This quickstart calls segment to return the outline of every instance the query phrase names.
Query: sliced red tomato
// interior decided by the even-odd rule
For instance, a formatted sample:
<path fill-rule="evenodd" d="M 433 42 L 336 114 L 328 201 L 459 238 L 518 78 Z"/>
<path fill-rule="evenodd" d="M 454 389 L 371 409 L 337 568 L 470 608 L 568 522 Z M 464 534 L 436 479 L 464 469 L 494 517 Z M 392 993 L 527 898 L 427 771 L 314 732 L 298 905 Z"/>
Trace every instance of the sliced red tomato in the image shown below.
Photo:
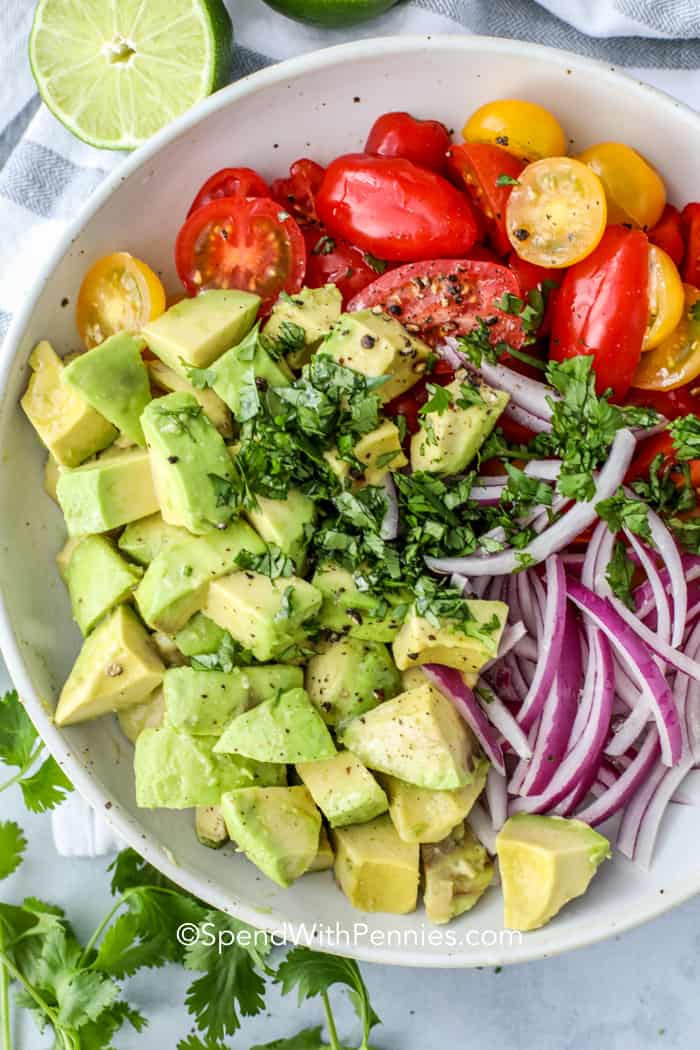
<path fill-rule="evenodd" d="M 211 202 L 195 212 L 188 218 L 178 234 L 175 251 L 178 274 L 190 296 L 209 288 L 234 288 L 261 295 L 263 310 L 269 308 L 282 290 L 292 294 L 301 288 L 306 268 L 306 253 L 304 239 L 296 222 L 270 198 L 223 198 Z"/>
<path fill-rule="evenodd" d="M 676 452 L 671 435 L 667 433 L 661 433 L 641 441 L 638 451 L 629 468 L 624 480 L 628 484 L 634 481 L 648 478 L 653 461 L 659 456 L 663 457 L 660 463 L 660 471 L 664 471 L 674 466 L 678 461 Z M 696 488 L 700 487 L 700 458 L 688 462 L 691 484 Z M 678 484 L 684 484 L 684 477 L 679 471 L 678 476 Z"/>
<path fill-rule="evenodd" d="M 379 306 L 429 343 L 437 344 L 447 336 L 467 335 L 483 319 L 488 325 L 492 344 L 505 340 L 516 349 L 522 346 L 524 339 L 522 323 L 518 317 L 501 311 L 496 305 L 506 292 L 519 297 L 520 289 L 514 274 L 506 267 L 496 263 L 461 259 L 441 259 L 428 262 L 407 264 L 384 274 L 351 300 L 347 310 L 354 311 Z"/>
<path fill-rule="evenodd" d="M 676 265 L 680 268 L 684 253 L 684 244 L 681 225 L 681 216 L 678 210 L 670 204 L 666 204 L 660 219 L 657 223 L 648 233 L 649 240 L 667 253 Z"/>
<path fill-rule="evenodd" d="M 513 187 L 511 180 L 516 180 L 526 165 L 522 161 L 501 147 L 485 143 L 474 142 L 463 145 L 456 145 L 451 148 L 448 171 L 454 181 L 465 186 L 477 206 L 486 217 L 488 238 L 495 249 L 501 256 L 508 254 L 511 248 L 505 222 L 506 206 Z"/>
<path fill-rule="evenodd" d="M 289 170 L 289 177 L 275 180 L 271 185 L 270 196 L 298 219 L 305 222 L 315 222 L 318 218 L 315 201 L 325 173 L 325 168 L 309 158 L 302 158 L 292 163 Z"/>
<path fill-rule="evenodd" d="M 333 237 L 326 233 L 323 227 L 316 225 L 302 228 L 307 250 L 307 265 L 305 283 L 308 287 L 317 288 L 329 284 L 335 284 L 342 296 L 344 305 L 377 278 L 377 271 L 368 264 L 365 253 L 341 238 Z"/>
<path fill-rule="evenodd" d="M 407 159 L 420 166 L 444 174 L 447 164 L 447 154 L 450 147 L 450 135 L 444 124 L 435 120 L 421 120 L 406 112 L 390 112 L 378 117 L 370 131 L 365 147 L 365 153 L 391 157 L 401 157 Z"/>
<path fill-rule="evenodd" d="M 451 257 L 460 258 L 467 254 L 478 239 L 480 221 L 468 196 L 460 192 L 444 178 L 405 159 L 354 154 L 339 157 L 330 164 L 316 199 L 318 215 L 331 234 L 339 236 L 382 259 L 401 262 Z"/>
<path fill-rule="evenodd" d="M 700 415 L 700 384 L 697 379 L 685 385 L 671 390 L 646 390 L 632 387 L 628 392 L 625 398 L 625 403 L 654 409 L 670 421 L 690 414 Z"/>
<path fill-rule="evenodd" d="M 446 361 L 441 359 L 436 364 L 429 376 L 422 379 L 409 391 L 397 397 L 386 405 L 384 411 L 390 417 L 403 416 L 406 421 L 407 434 L 415 434 L 419 428 L 419 410 L 427 402 L 429 395 L 427 387 L 429 383 L 445 386 L 451 382 L 455 374 L 453 369 Z"/>
<path fill-rule="evenodd" d="M 223 168 L 205 181 L 194 200 L 188 212 L 188 217 L 195 211 L 214 200 L 233 197 L 270 197 L 270 189 L 260 175 L 251 168 Z"/>
<path fill-rule="evenodd" d="M 681 224 L 685 246 L 685 252 L 681 271 L 684 282 L 696 287 L 700 286 L 700 203 L 688 203 L 681 214 Z"/>
<path fill-rule="evenodd" d="M 570 268 L 557 292 L 553 310 L 550 357 L 557 362 L 581 355 L 593 355 L 597 392 L 611 388 L 616 399 L 624 397 L 630 387 L 635 370 L 640 360 L 643 341 L 648 322 L 648 242 L 645 233 L 620 226 L 609 226 L 593 252 Z"/>

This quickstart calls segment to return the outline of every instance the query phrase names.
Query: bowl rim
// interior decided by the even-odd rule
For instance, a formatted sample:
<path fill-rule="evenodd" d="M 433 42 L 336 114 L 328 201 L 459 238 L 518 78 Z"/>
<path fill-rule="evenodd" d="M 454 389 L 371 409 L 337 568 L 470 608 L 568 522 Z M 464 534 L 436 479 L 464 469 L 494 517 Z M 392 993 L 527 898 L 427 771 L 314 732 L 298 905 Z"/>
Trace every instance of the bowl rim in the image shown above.
<path fill-rule="evenodd" d="M 116 166 L 93 193 L 74 219 L 67 224 L 38 274 L 22 306 L 14 316 L 0 349 L 0 401 L 6 397 L 9 380 L 31 314 L 50 276 L 79 234 L 124 180 L 150 162 L 159 151 L 203 122 L 206 118 L 276 83 L 353 60 L 422 49 L 464 52 L 482 50 L 544 62 L 580 72 L 589 72 L 612 83 L 626 82 L 626 89 L 676 117 L 680 113 L 700 130 L 700 115 L 686 104 L 600 60 L 578 55 L 574 52 L 507 38 L 462 34 L 410 34 L 399 36 L 373 37 L 321 49 L 275 63 L 238 80 L 208 97 L 170 123 Z M 91 805 L 121 839 L 175 883 L 222 911 L 270 933 L 288 937 L 296 924 L 279 921 L 249 905 L 224 898 L 205 876 L 184 872 L 168 849 L 151 842 L 136 818 L 109 797 L 83 765 L 66 750 L 62 732 L 55 724 L 51 712 L 34 690 L 13 632 L 4 597 L 0 592 L 0 649 L 13 683 L 47 747 L 79 793 Z M 466 968 L 523 962 L 550 957 L 588 946 L 634 928 L 657 917 L 700 892 L 700 871 L 696 878 L 686 879 L 661 895 L 649 895 L 649 902 L 616 923 L 588 921 L 546 948 L 521 946 L 515 961 L 503 944 L 490 949 L 480 945 L 479 955 L 465 956 L 458 947 L 427 956 L 418 949 L 367 946 L 362 943 L 352 945 L 316 946 L 321 950 L 371 963 L 427 968 Z"/>

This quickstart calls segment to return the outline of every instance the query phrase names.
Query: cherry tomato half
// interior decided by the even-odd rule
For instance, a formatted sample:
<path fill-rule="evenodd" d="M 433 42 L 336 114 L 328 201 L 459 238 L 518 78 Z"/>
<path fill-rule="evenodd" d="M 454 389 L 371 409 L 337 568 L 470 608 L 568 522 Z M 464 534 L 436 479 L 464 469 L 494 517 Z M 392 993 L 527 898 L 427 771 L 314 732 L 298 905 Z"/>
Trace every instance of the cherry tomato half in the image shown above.
<path fill-rule="evenodd" d="M 599 178 L 582 162 L 566 157 L 550 157 L 528 165 L 522 173 L 508 200 L 506 215 L 507 234 L 513 247 L 519 256 L 537 265 L 550 268 L 568 267 L 589 255 L 599 242 L 605 229 L 607 209 L 604 188 Z"/>
<path fill-rule="evenodd" d="M 640 442 L 639 449 L 632 462 L 624 479 L 627 484 L 637 480 L 645 480 L 649 478 L 650 469 L 654 461 L 658 456 L 662 457 L 659 467 L 659 472 L 664 473 L 674 466 L 678 461 L 677 452 L 671 435 L 667 433 L 661 433 L 645 439 Z M 696 459 L 688 461 L 691 485 L 697 489 L 700 485 L 700 460 Z M 677 485 L 685 485 L 685 479 L 681 472 L 677 472 Z"/>
<path fill-rule="evenodd" d="M 644 355 L 634 375 L 633 385 L 643 389 L 662 390 L 671 390 L 685 385 L 700 376 L 700 308 L 695 308 L 700 299 L 700 289 L 686 284 L 684 288 L 685 295 L 684 312 L 680 322 L 674 331 L 655 349 Z"/>
<path fill-rule="evenodd" d="M 456 189 L 444 178 L 405 159 L 354 154 L 338 158 L 330 164 L 316 199 L 318 215 L 331 234 L 339 236 L 380 258 L 393 261 L 416 261 L 441 257 L 460 257 L 467 253 L 477 240 L 479 229 L 478 218 L 468 197 Z"/>
<path fill-rule="evenodd" d="M 315 225 L 302 228 L 307 250 L 307 265 L 305 283 L 308 287 L 315 288 L 322 287 L 327 284 L 334 284 L 340 292 L 345 306 L 349 300 L 377 278 L 377 272 L 367 262 L 365 253 L 341 238 L 333 237 L 326 233 L 322 227 Z"/>
<path fill-rule="evenodd" d="M 404 265 L 384 274 L 348 303 L 349 312 L 379 306 L 429 343 L 436 344 L 446 337 L 463 335 L 475 328 L 481 318 L 488 323 L 492 343 L 506 340 L 515 349 L 523 345 L 524 335 L 521 319 L 502 311 L 495 305 L 506 293 L 518 296 L 521 288 L 512 272 L 500 264 L 480 261 L 447 259 Z"/>
<path fill-rule="evenodd" d="M 401 157 L 409 160 L 417 165 L 443 174 L 447 165 L 447 153 L 450 147 L 450 136 L 444 124 L 435 120 L 421 120 L 406 112 L 390 112 L 378 117 L 370 131 L 365 147 L 365 153 L 389 157 Z"/>
<path fill-rule="evenodd" d="M 646 390 L 635 388 L 631 388 L 625 398 L 625 403 L 653 409 L 669 420 L 692 414 L 700 415 L 700 387 L 696 381 L 692 381 L 688 384 L 668 391 Z"/>
<path fill-rule="evenodd" d="M 178 234 L 175 251 L 178 274 L 190 296 L 209 288 L 234 288 L 261 295 L 264 310 L 271 305 L 282 290 L 292 294 L 301 288 L 306 266 L 306 253 L 304 239 L 296 222 L 270 198 L 223 198 L 211 202 L 195 212 L 188 218 Z"/>
<path fill-rule="evenodd" d="M 201 187 L 188 212 L 188 217 L 195 211 L 214 200 L 226 197 L 270 197 L 270 189 L 260 175 L 251 168 L 224 168 L 211 176 Z"/>
<path fill-rule="evenodd" d="M 302 158 L 292 163 L 288 178 L 275 180 L 271 186 L 270 196 L 298 219 L 305 222 L 313 222 L 318 219 L 315 200 L 326 170 L 316 162 L 308 158 Z"/>
<path fill-rule="evenodd" d="M 76 310 L 76 324 L 83 343 L 89 349 L 120 331 L 137 332 L 146 324 L 161 315 L 166 307 L 166 297 L 162 283 L 150 267 L 144 262 L 126 252 L 116 252 L 103 257 L 92 266 L 83 280 L 78 296 Z"/>
<path fill-rule="evenodd" d="M 463 137 L 466 142 L 478 142 L 489 143 L 502 147 L 522 159 L 533 161 L 544 157 L 561 156 L 567 152 L 566 136 L 559 123 L 549 111 L 535 103 L 517 99 L 503 99 L 489 102 L 475 111 L 464 126 Z"/>
<path fill-rule="evenodd" d="M 661 217 L 666 199 L 665 185 L 657 172 L 637 151 L 622 143 L 604 142 L 590 147 L 580 154 L 578 159 L 589 166 L 599 177 L 605 189 L 609 224 L 630 223 L 645 229 L 654 226 Z"/>
<path fill-rule="evenodd" d="M 648 289 L 649 321 L 642 348 L 644 352 L 654 349 L 672 334 L 680 322 L 683 315 L 685 298 L 683 284 L 676 266 L 670 256 L 656 245 L 649 244 L 649 274 Z"/>
<path fill-rule="evenodd" d="M 464 145 L 453 146 L 450 151 L 449 172 L 455 183 L 464 185 L 477 206 L 486 218 L 488 238 L 499 255 L 506 255 L 511 248 L 506 229 L 506 206 L 513 187 L 513 180 L 517 180 L 524 167 L 524 163 L 502 148 L 486 143 L 469 143 Z"/>
<path fill-rule="evenodd" d="M 660 219 L 654 227 L 649 231 L 648 236 L 651 243 L 656 245 L 665 251 L 673 261 L 677 267 L 681 266 L 684 253 L 684 243 L 681 228 L 681 218 L 679 210 L 667 203 Z"/>
<path fill-rule="evenodd" d="M 593 355 L 598 394 L 611 387 L 616 400 L 622 398 L 628 390 L 641 356 L 642 345 L 648 322 L 648 242 L 645 233 L 620 226 L 607 227 L 600 243 L 588 257 L 571 267 L 556 294 L 553 310 L 550 358 L 561 361 L 580 355 Z M 652 357 L 658 350 L 644 356 Z"/>
<path fill-rule="evenodd" d="M 700 287 L 700 203 L 688 203 L 681 214 L 681 224 L 685 245 L 685 251 L 681 273 L 685 282 L 696 287 Z"/>

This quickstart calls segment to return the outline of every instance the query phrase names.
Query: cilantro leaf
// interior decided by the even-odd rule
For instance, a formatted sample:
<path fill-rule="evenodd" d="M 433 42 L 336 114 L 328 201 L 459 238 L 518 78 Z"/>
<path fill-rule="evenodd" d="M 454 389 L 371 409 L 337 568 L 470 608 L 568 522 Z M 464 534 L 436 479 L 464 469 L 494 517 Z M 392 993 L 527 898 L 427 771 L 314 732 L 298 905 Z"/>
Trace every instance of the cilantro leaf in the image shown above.
<path fill-rule="evenodd" d="M 27 768 L 32 758 L 38 735 L 16 691 L 12 690 L 4 695 L 0 700 L 0 761 L 7 765 L 21 769 Z"/>
<path fill-rule="evenodd" d="M 49 756 L 38 769 L 35 773 L 28 777 L 23 778 L 19 783 L 26 807 L 30 812 L 41 813 L 52 809 L 63 801 L 68 793 L 73 791 L 72 785 L 53 757 Z"/>
<path fill-rule="evenodd" d="M 448 411 L 452 403 L 450 393 L 445 387 L 435 384 L 428 383 L 426 388 L 429 396 L 427 401 L 419 410 L 419 415 L 424 416 L 429 413 L 434 413 L 441 415 Z"/>
<path fill-rule="evenodd" d="M 302 350 L 306 344 L 306 333 L 303 327 L 293 322 L 285 320 L 281 322 L 277 335 L 273 336 L 263 332 L 259 339 L 261 347 L 272 357 L 276 360 L 287 355 Z"/>
<path fill-rule="evenodd" d="M 613 548 L 612 555 L 606 571 L 606 578 L 614 594 L 629 608 L 634 612 L 635 606 L 631 585 L 635 570 L 635 563 L 629 558 L 625 543 L 621 540 L 617 540 Z"/>
<path fill-rule="evenodd" d="M 692 414 L 678 418 L 671 423 L 669 428 L 678 459 L 685 461 L 700 458 L 700 418 Z"/>
<path fill-rule="evenodd" d="M 216 670 L 226 672 L 231 672 L 237 667 L 248 666 L 255 661 L 252 654 L 242 646 L 227 632 L 224 636 L 216 652 L 196 654 L 191 657 L 191 664 L 193 668 L 203 670 Z"/>
<path fill-rule="evenodd" d="M 184 367 L 187 377 L 192 386 L 201 390 L 213 387 L 216 380 L 216 370 L 213 368 L 201 368 L 188 364 L 181 358 L 181 362 Z"/>
<path fill-rule="evenodd" d="M 292 1037 L 278 1039 L 265 1044 L 256 1044 L 250 1050 L 328 1050 L 328 1045 L 323 1041 L 321 1025 L 316 1027 L 304 1029 Z"/>
<path fill-rule="evenodd" d="M 260 554 L 254 554 L 244 549 L 237 555 L 236 562 L 239 567 L 265 575 L 274 580 L 281 577 L 288 577 L 294 574 L 294 563 L 276 544 L 267 544 L 265 552 Z"/>
<path fill-rule="evenodd" d="M 0 879 L 4 879 L 13 873 L 20 865 L 27 845 L 27 841 L 19 825 L 11 821 L 2 821 L 0 825 Z"/>
<path fill-rule="evenodd" d="M 612 532 L 617 532 L 624 528 L 646 539 L 651 541 L 648 506 L 641 500 L 628 497 L 622 488 L 617 493 L 609 498 L 596 504 L 596 511 L 601 519 L 605 521 Z"/>
<path fill-rule="evenodd" d="M 312 254 L 317 255 L 326 255 L 331 253 L 335 250 L 336 244 L 333 238 L 328 235 L 323 235 L 318 240 L 312 250 Z"/>
<path fill-rule="evenodd" d="M 365 250 L 364 255 L 365 261 L 370 268 L 374 270 L 378 274 L 382 274 L 386 271 L 388 264 L 385 260 L 380 259 L 369 252 Z"/>

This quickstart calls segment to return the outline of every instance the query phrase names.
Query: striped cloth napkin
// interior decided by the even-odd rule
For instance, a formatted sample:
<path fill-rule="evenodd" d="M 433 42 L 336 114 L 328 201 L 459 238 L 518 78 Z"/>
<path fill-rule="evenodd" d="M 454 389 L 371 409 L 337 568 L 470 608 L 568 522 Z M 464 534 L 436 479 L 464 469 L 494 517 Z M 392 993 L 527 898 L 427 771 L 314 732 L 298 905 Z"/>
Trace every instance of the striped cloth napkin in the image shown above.
<path fill-rule="evenodd" d="M 226 0 L 235 25 L 237 47 L 231 74 L 232 81 L 284 58 L 362 37 L 415 33 L 474 33 L 519 39 L 568 49 L 609 62 L 700 109 L 700 4 L 695 0 L 531 0 L 406 0 L 373 22 L 348 30 L 319 30 L 297 24 L 270 10 L 261 0 Z M 0 197 L 0 230 L 4 249 L 0 256 L 0 340 L 5 334 L 13 313 L 33 283 L 37 262 L 102 179 L 122 161 L 124 155 L 97 151 L 77 141 L 40 105 L 26 57 L 34 0 L 2 0 L 0 7 Z M 54 814 L 54 839 L 59 852 L 94 857 L 119 846 L 86 804 L 75 796 Z M 0 665 L 0 689 L 5 674 Z"/>

